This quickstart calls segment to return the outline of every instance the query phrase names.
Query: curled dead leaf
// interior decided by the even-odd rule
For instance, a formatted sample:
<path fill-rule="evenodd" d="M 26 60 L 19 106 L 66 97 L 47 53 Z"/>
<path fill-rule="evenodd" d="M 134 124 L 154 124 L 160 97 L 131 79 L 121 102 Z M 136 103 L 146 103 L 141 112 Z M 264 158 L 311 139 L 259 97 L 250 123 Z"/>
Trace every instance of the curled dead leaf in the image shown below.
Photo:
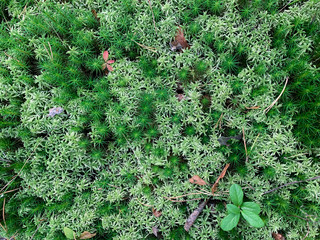
<path fill-rule="evenodd" d="M 194 184 L 201 185 L 206 185 L 206 182 L 197 175 L 194 175 L 193 177 L 189 179 L 189 182 Z"/>
<path fill-rule="evenodd" d="M 182 49 L 190 48 L 190 46 L 185 38 L 183 33 L 183 29 L 179 26 L 177 33 L 176 32 L 175 40 L 170 43 L 171 50 L 174 51 L 182 51 Z"/>
<path fill-rule="evenodd" d="M 162 212 L 160 211 L 155 210 L 157 209 L 152 208 L 153 215 L 156 217 L 160 217 L 162 214 Z"/>
<path fill-rule="evenodd" d="M 81 232 L 80 239 L 88 239 L 93 238 L 96 234 L 97 233 L 91 234 L 90 232 L 86 231 L 85 230 L 82 234 Z"/>
<path fill-rule="evenodd" d="M 220 175 L 217 179 L 215 183 L 213 185 L 211 189 L 212 194 L 214 195 L 214 193 L 216 190 L 218 186 L 220 179 L 222 179 L 225 175 L 227 170 L 230 165 L 231 164 L 227 164 L 222 171 Z"/>

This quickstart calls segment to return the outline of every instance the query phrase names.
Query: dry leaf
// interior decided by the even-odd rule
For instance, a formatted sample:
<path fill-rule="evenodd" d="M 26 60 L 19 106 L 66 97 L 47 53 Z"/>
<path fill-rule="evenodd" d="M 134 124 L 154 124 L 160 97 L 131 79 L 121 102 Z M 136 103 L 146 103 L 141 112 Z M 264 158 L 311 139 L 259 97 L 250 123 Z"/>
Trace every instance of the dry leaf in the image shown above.
<path fill-rule="evenodd" d="M 193 177 L 189 179 L 189 182 L 194 184 L 201 185 L 206 185 L 206 182 L 197 175 L 194 175 Z"/>
<path fill-rule="evenodd" d="M 230 165 L 231 164 L 227 164 L 222 171 L 220 175 L 217 179 L 213 186 L 212 185 L 211 191 L 213 195 L 217 188 L 220 180 L 221 179 L 225 176 L 227 170 Z"/>
<path fill-rule="evenodd" d="M 278 233 L 274 233 L 276 232 L 272 233 L 272 237 L 276 240 L 285 240 L 284 236 L 282 234 Z"/>
<path fill-rule="evenodd" d="M 259 106 L 255 106 L 251 107 L 244 107 L 249 110 L 254 109 L 259 109 L 261 107 Z"/>
<path fill-rule="evenodd" d="M 185 224 L 184 229 L 188 232 L 191 227 L 199 215 L 202 211 L 203 209 L 206 205 L 208 200 L 204 201 L 203 201 L 195 211 L 194 209 L 194 211 L 188 218 Z"/>
<path fill-rule="evenodd" d="M 152 226 L 152 231 L 155 236 L 158 237 L 158 233 L 159 231 L 157 227 L 155 225 L 153 228 Z"/>
<path fill-rule="evenodd" d="M 175 39 L 175 40 L 170 43 L 170 46 L 172 51 L 176 51 L 177 50 L 182 51 L 182 49 L 190 48 L 190 46 L 187 42 L 184 36 L 182 28 L 179 25 L 179 28 L 176 34 Z"/>
<path fill-rule="evenodd" d="M 82 234 L 81 232 L 80 239 L 88 239 L 93 238 L 96 234 L 97 233 L 91 234 L 90 232 L 86 231 L 85 230 Z"/>
<path fill-rule="evenodd" d="M 162 214 L 162 212 L 160 211 L 155 210 L 157 209 L 152 208 L 153 215 L 156 217 L 160 217 Z"/>

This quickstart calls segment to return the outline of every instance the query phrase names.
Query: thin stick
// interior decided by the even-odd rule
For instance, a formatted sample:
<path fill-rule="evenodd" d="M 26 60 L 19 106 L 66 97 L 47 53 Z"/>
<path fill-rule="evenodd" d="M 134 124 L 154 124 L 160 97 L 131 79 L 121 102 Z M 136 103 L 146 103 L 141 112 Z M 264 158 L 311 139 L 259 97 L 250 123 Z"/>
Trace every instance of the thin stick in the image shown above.
<path fill-rule="evenodd" d="M 10 58 L 10 57 L 18 62 L 21 62 L 19 60 L 11 56 L 4 51 L 5 55 Z"/>
<path fill-rule="evenodd" d="M 48 44 L 50 48 L 51 56 L 52 61 L 53 59 L 53 54 L 51 46 L 49 41 L 48 40 Z"/>
<path fill-rule="evenodd" d="M 306 155 L 308 153 L 300 153 L 298 154 L 286 157 L 284 157 L 285 159 L 294 157 Z"/>
<path fill-rule="evenodd" d="M 293 0 L 289 1 L 285 6 L 284 4 L 284 8 L 283 6 L 279 11 L 280 12 L 282 12 L 292 1 Z"/>
<path fill-rule="evenodd" d="M 26 4 L 23 10 L 19 15 L 18 17 L 20 20 L 20 16 L 26 11 L 27 4 Z"/>
<path fill-rule="evenodd" d="M 120 187 L 110 184 L 107 185 L 109 185 L 116 188 L 120 189 Z"/>
<path fill-rule="evenodd" d="M 156 33 L 157 31 L 156 24 L 155 23 L 155 19 L 152 7 L 151 2 L 152 1 L 148 0 L 149 5 L 152 13 L 153 22 Z"/>
<path fill-rule="evenodd" d="M 3 229 L 6 233 L 6 230 L 2 224 L 0 222 L 0 225 Z"/>
<path fill-rule="evenodd" d="M 244 128 L 242 128 L 243 136 L 244 145 L 245 149 L 246 157 L 246 163 L 248 160 L 248 155 L 247 151 L 246 142 Z"/>
<path fill-rule="evenodd" d="M 203 198 L 195 198 L 195 199 L 181 200 L 176 200 L 168 199 L 169 201 L 174 202 L 185 202 L 199 200 Z"/>
<path fill-rule="evenodd" d="M 44 46 L 47 53 L 50 59 L 52 60 L 49 52 L 46 46 L 45 45 L 44 43 L 43 46 Z"/>
<path fill-rule="evenodd" d="M 31 238 L 31 240 L 33 240 L 35 235 L 40 227 L 41 222 L 40 224 L 39 222 L 39 225 L 38 225 L 36 230 L 33 234 Z"/>
<path fill-rule="evenodd" d="M 33 150 L 28 159 L 27 159 L 22 167 L 18 173 L 0 190 L 1 195 L 3 191 L 4 190 L 18 177 L 27 163 L 30 159 L 32 155 L 35 151 L 39 145 L 40 144 L 40 140 L 39 142 Z"/>
<path fill-rule="evenodd" d="M 5 199 L 4 197 L 3 208 L 2 212 L 3 218 L 3 219 L 5 227 L 6 230 L 5 230 L 7 233 L 7 227 L 5 217 Z"/>
<path fill-rule="evenodd" d="M 2 195 L 8 193 L 22 189 L 20 188 L 15 188 L 17 189 L 10 190 L 3 193 L 2 194 Z"/>
<path fill-rule="evenodd" d="M 156 52 L 156 48 L 151 47 L 147 46 L 144 45 L 139 43 L 132 39 L 132 41 L 139 45 L 141 47 L 148 50 L 156 53 L 157 51 Z"/>
<path fill-rule="evenodd" d="M 205 194 L 205 193 L 201 192 L 197 192 L 199 193 L 190 193 L 178 196 L 174 197 L 165 197 L 163 198 L 170 199 L 174 199 L 181 198 L 186 196 L 195 195 Z M 210 195 L 208 194 L 206 194 L 206 195 Z M 210 196 L 212 195 L 211 193 Z"/>
<path fill-rule="evenodd" d="M 307 225 L 307 232 L 303 239 L 301 240 L 305 240 L 309 234 L 310 232 L 309 224 L 308 221 L 306 221 Z"/>
<path fill-rule="evenodd" d="M 291 182 L 283 185 L 281 186 L 268 191 L 264 192 L 262 195 L 270 193 L 280 189 L 289 185 L 295 184 L 307 181 L 315 180 L 320 178 L 320 176 L 318 176 L 304 180 Z"/>
<path fill-rule="evenodd" d="M 199 187 L 200 190 L 196 190 L 196 191 L 208 194 L 212 194 L 210 192 Z"/>
<path fill-rule="evenodd" d="M 135 199 L 141 204 L 148 207 L 154 207 L 151 205 L 145 204 L 138 200 L 140 199 L 136 198 L 133 198 Z"/>
<path fill-rule="evenodd" d="M 285 83 L 285 84 L 279 96 L 272 102 L 270 106 L 269 105 L 266 109 L 265 108 L 263 112 L 266 113 L 270 110 L 271 110 L 271 109 L 276 103 L 280 98 L 282 95 L 287 85 L 289 77 L 287 77 Z"/>
<path fill-rule="evenodd" d="M 254 142 L 251 147 L 250 150 L 252 150 L 257 141 L 258 138 L 260 134 L 259 132 L 257 136 L 254 141 Z"/>
<path fill-rule="evenodd" d="M 223 114 L 222 112 L 218 120 L 213 129 L 214 131 L 216 129 L 219 124 L 219 123 L 221 120 L 223 116 Z"/>

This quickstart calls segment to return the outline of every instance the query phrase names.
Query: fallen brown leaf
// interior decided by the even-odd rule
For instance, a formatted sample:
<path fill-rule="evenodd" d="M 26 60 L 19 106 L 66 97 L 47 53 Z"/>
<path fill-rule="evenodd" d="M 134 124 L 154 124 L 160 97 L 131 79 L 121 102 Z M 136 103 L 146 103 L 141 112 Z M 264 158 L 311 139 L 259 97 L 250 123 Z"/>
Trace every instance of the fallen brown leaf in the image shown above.
<path fill-rule="evenodd" d="M 160 211 L 155 210 L 157 209 L 152 208 L 153 215 L 156 217 L 160 217 L 162 214 L 162 212 Z"/>
<path fill-rule="evenodd" d="M 206 185 L 206 182 L 197 175 L 194 175 L 193 177 L 189 179 L 189 182 L 194 184 L 201 185 Z"/>
<path fill-rule="evenodd" d="M 273 232 L 272 235 L 272 237 L 276 240 L 285 240 L 284 236 L 282 234 Z"/>
<path fill-rule="evenodd" d="M 96 234 L 97 233 L 91 234 L 90 232 L 86 231 L 85 230 L 82 234 L 81 232 L 80 239 L 88 239 L 93 238 Z"/>
<path fill-rule="evenodd" d="M 188 232 L 191 227 L 199 215 L 202 211 L 203 209 L 206 205 L 208 201 L 207 199 L 206 201 L 204 201 L 200 204 L 198 208 L 194 210 L 194 212 L 190 215 L 186 221 L 185 226 L 184 224 L 184 229 Z"/>
<path fill-rule="evenodd" d="M 227 164 L 222 171 L 220 175 L 217 179 L 215 183 L 213 185 L 211 189 L 212 194 L 214 195 L 214 193 L 216 190 L 218 186 L 220 179 L 222 179 L 225 175 L 227 170 L 230 165 L 231 164 Z"/>
<path fill-rule="evenodd" d="M 261 107 L 259 106 L 254 106 L 250 107 L 244 107 L 249 110 L 254 109 L 259 109 Z"/>
<path fill-rule="evenodd" d="M 175 40 L 170 43 L 171 50 L 174 51 L 182 51 L 182 49 L 190 48 L 190 46 L 184 36 L 182 28 L 179 26 L 178 30 L 175 37 Z"/>

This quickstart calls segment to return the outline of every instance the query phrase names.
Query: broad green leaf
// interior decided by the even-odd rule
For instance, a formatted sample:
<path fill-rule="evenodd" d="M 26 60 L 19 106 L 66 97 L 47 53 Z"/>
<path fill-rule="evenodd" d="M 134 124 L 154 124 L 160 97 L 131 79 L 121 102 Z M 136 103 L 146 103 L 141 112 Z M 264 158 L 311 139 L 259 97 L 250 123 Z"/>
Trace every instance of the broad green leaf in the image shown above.
<path fill-rule="evenodd" d="M 232 204 L 227 204 L 227 207 L 228 213 L 239 214 L 240 214 L 240 209 L 236 206 Z"/>
<path fill-rule="evenodd" d="M 262 219 L 256 214 L 250 211 L 245 211 L 241 210 L 241 212 L 242 216 L 246 219 L 251 226 L 259 228 L 259 227 L 263 227 L 264 225 L 264 223 Z"/>
<path fill-rule="evenodd" d="M 222 220 L 221 224 L 221 228 L 225 231 L 229 231 L 233 229 L 235 227 L 236 227 L 238 223 L 240 218 L 240 214 L 234 214 L 232 213 L 228 215 Z"/>
<path fill-rule="evenodd" d="M 244 212 L 250 211 L 258 215 L 259 214 L 261 210 L 260 211 L 260 206 L 257 204 L 253 202 L 244 202 L 241 206 L 241 210 L 246 211 Z"/>
<path fill-rule="evenodd" d="M 76 235 L 76 233 L 72 230 L 66 227 L 64 227 L 64 232 L 65 236 L 69 239 L 75 239 Z"/>
<path fill-rule="evenodd" d="M 234 205 L 239 206 L 242 204 L 243 200 L 243 192 L 241 188 L 238 184 L 233 184 L 230 188 L 230 195 L 231 201 L 232 201 Z"/>

